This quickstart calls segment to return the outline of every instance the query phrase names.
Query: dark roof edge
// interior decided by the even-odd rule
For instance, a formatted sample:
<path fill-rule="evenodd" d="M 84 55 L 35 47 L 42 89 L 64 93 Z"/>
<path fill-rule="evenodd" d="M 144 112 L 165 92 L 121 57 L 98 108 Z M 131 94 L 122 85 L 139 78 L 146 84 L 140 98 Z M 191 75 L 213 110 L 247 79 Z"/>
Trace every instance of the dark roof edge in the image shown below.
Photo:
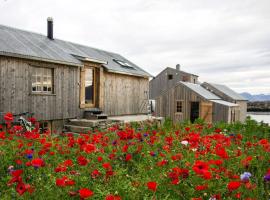
<path fill-rule="evenodd" d="M 77 67 L 75 66 L 79 67 L 83 67 L 84 66 L 83 64 L 79 64 L 75 63 L 67 62 L 51 59 L 47 59 L 39 57 L 38 57 L 27 55 L 20 54 L 7 52 L 1 51 L 0 50 L 0 55 L 3 56 L 18 58 L 27 59 L 38 61 L 48 62 L 51 63 L 67 65 Z"/>

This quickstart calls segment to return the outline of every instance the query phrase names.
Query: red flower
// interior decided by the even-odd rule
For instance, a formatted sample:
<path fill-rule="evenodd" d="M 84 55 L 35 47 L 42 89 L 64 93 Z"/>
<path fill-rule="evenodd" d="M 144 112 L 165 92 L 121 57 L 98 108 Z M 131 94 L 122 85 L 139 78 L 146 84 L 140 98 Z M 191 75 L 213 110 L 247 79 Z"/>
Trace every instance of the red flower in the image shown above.
<path fill-rule="evenodd" d="M 209 187 L 206 185 L 199 185 L 195 187 L 195 190 L 200 191 L 205 190 Z"/>
<path fill-rule="evenodd" d="M 72 159 L 71 161 L 70 159 L 65 161 L 64 161 L 63 165 L 64 163 L 64 166 L 68 167 L 73 165 Z"/>
<path fill-rule="evenodd" d="M 86 188 L 83 188 L 78 191 L 80 196 L 80 198 L 85 199 L 90 197 L 93 196 L 94 193 L 92 193 L 94 192 Z"/>
<path fill-rule="evenodd" d="M 113 169 L 112 168 L 110 164 L 111 163 L 103 163 L 103 165 L 102 165 L 104 169 L 109 170 Z"/>
<path fill-rule="evenodd" d="M 37 167 L 45 166 L 44 165 L 44 161 L 40 158 L 36 158 L 31 161 L 32 166 Z"/>
<path fill-rule="evenodd" d="M 105 199 L 106 200 L 121 200 L 121 197 L 120 196 L 112 195 L 107 195 Z"/>
<path fill-rule="evenodd" d="M 13 121 L 14 118 L 13 117 L 12 113 L 9 112 L 4 115 L 4 119 L 6 122 L 10 122 Z"/>
<path fill-rule="evenodd" d="M 205 173 L 206 172 L 208 172 L 209 166 L 207 162 L 205 162 L 198 160 L 200 161 L 196 161 L 193 167 L 194 172 L 201 175 Z"/>
<path fill-rule="evenodd" d="M 96 169 L 92 171 L 94 172 L 91 173 L 91 177 L 94 178 L 96 178 L 102 174 Z"/>
<path fill-rule="evenodd" d="M 79 156 L 77 159 L 79 165 L 83 166 L 87 165 L 88 161 L 87 160 L 84 156 Z"/>
<path fill-rule="evenodd" d="M 148 182 L 147 185 L 148 189 L 154 191 L 156 191 L 157 187 L 157 183 L 155 182 Z"/>
<path fill-rule="evenodd" d="M 22 182 L 21 182 L 17 184 L 16 189 L 17 193 L 19 193 L 19 195 L 23 195 L 27 190 L 27 187 L 28 189 L 30 185 L 27 185 Z"/>
<path fill-rule="evenodd" d="M 100 163 L 103 159 L 100 155 L 97 159 Z"/>
<path fill-rule="evenodd" d="M 125 160 L 128 161 L 132 159 L 132 155 L 131 154 L 127 154 Z"/>
<path fill-rule="evenodd" d="M 232 191 L 237 189 L 241 186 L 241 182 L 236 181 L 232 181 L 230 182 L 229 182 L 227 186 L 228 190 Z"/>

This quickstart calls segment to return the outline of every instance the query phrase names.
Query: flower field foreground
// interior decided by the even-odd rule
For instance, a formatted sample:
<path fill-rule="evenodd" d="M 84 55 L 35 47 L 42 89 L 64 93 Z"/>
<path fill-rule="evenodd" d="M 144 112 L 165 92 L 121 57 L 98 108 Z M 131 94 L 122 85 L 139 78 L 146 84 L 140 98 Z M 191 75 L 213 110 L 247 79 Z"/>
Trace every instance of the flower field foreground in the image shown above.
<path fill-rule="evenodd" d="M 202 122 L 193 124 L 185 123 L 174 126 L 167 120 L 162 128 L 150 123 L 132 124 L 121 127 L 115 126 L 105 130 L 100 130 L 87 134 L 76 135 L 69 134 L 56 137 L 47 133 L 41 135 L 35 130 L 21 134 L 21 127 L 15 126 L 9 126 L 13 116 L 9 114 L 6 118 L 9 128 L 6 132 L 0 131 L 0 199 L 104 199 L 108 200 L 131 199 L 158 199 L 162 200 L 169 199 L 205 199 L 209 200 L 226 199 L 270 199 L 270 154 L 269 127 L 261 125 L 249 120 L 244 124 L 229 125 L 225 124 L 207 124 Z"/>

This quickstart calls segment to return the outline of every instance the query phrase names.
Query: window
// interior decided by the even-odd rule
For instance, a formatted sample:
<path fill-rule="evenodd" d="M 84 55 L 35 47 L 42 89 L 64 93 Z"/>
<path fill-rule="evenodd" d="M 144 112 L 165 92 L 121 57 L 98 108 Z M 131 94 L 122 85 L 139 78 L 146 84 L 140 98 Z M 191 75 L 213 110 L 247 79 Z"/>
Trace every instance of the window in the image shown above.
<path fill-rule="evenodd" d="M 52 93 L 53 91 L 53 69 L 51 68 L 47 68 L 33 67 L 32 76 L 32 92 L 45 93 Z"/>
<path fill-rule="evenodd" d="M 171 74 L 168 75 L 168 80 L 172 80 L 173 79 L 173 75 Z"/>
<path fill-rule="evenodd" d="M 177 102 L 176 100 L 176 112 L 178 113 L 182 113 L 182 105 L 183 101 L 178 100 Z"/>
<path fill-rule="evenodd" d="M 135 69 L 132 65 L 127 62 L 121 60 L 113 59 L 114 61 L 123 67 L 126 67 L 131 69 Z"/>

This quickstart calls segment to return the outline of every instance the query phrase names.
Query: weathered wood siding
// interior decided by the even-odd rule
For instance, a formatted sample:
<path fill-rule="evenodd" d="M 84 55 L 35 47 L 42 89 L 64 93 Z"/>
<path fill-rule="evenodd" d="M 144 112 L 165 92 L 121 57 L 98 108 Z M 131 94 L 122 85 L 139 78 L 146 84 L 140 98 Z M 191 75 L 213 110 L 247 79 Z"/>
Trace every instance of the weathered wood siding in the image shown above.
<path fill-rule="evenodd" d="M 228 96 L 211 85 L 207 83 L 203 83 L 202 85 L 213 93 L 215 94 L 224 100 L 230 102 L 234 103 L 239 105 L 240 109 L 238 112 L 239 112 L 239 117 L 236 119 L 239 121 L 244 122 L 246 118 L 247 110 L 247 101 L 241 100 L 235 100 Z"/>
<path fill-rule="evenodd" d="M 221 121 L 231 123 L 229 122 L 233 122 L 232 119 L 231 113 L 235 113 L 235 118 L 234 116 L 235 121 L 239 121 L 239 107 L 230 107 L 216 103 L 210 101 L 203 98 L 188 88 L 181 84 L 178 85 L 161 94 L 159 97 L 155 98 L 156 102 L 156 115 L 158 116 L 171 118 L 175 122 L 177 122 L 186 120 L 190 120 L 191 110 L 191 102 L 199 102 L 199 108 L 200 118 L 204 119 L 205 121 L 210 123 L 213 122 L 217 122 Z M 176 113 L 176 101 L 178 100 L 183 101 L 182 106 L 182 113 Z"/>
<path fill-rule="evenodd" d="M 184 71 L 179 71 L 175 69 L 171 68 L 166 68 L 166 69 L 162 71 L 159 75 L 151 80 L 149 84 L 150 92 L 150 99 L 154 99 L 160 95 L 165 91 L 171 88 L 176 85 L 180 81 L 184 81 L 188 82 L 197 83 L 197 81 L 198 77 L 194 75 L 183 72 Z M 169 80 L 168 77 L 168 75 L 173 75 L 173 79 Z"/>
<path fill-rule="evenodd" d="M 50 120 L 76 117 L 79 109 L 79 71 L 78 67 L 73 67 L 55 64 L 46 63 L 6 57 L 0 57 L 0 112 L 11 112 L 16 114 L 23 112 L 30 112 L 34 113 L 36 118 L 42 120 Z M 53 68 L 53 74 L 54 94 L 33 94 L 31 91 L 32 68 L 36 66 L 39 67 L 46 67 Z"/>
<path fill-rule="evenodd" d="M 240 122 L 244 122 L 246 120 L 247 112 L 247 101 L 236 101 L 236 104 L 238 104 L 240 108 L 239 119 Z"/>
<path fill-rule="evenodd" d="M 104 100 L 103 111 L 107 114 L 111 116 L 116 115 L 125 115 L 132 114 L 147 113 L 147 107 L 149 91 L 149 85 L 148 78 L 137 77 L 133 76 L 124 75 L 113 73 L 109 73 L 104 71 L 104 80 L 103 84 L 104 84 L 103 88 L 104 94 L 103 96 Z"/>
<path fill-rule="evenodd" d="M 156 115 L 158 116 L 165 117 L 169 117 L 175 122 L 186 120 L 190 120 L 190 116 L 191 102 L 202 102 L 207 101 L 201 97 L 191 90 L 184 86 L 180 84 L 178 84 L 178 85 L 170 89 L 166 92 L 162 92 L 164 93 L 155 99 L 156 101 Z M 183 101 L 182 106 L 182 113 L 176 113 L 176 101 L 178 100 Z M 202 113 L 202 117 L 203 115 L 205 113 Z"/>
<path fill-rule="evenodd" d="M 229 122 L 229 107 L 217 103 L 213 103 L 213 121 L 216 122 Z"/>

